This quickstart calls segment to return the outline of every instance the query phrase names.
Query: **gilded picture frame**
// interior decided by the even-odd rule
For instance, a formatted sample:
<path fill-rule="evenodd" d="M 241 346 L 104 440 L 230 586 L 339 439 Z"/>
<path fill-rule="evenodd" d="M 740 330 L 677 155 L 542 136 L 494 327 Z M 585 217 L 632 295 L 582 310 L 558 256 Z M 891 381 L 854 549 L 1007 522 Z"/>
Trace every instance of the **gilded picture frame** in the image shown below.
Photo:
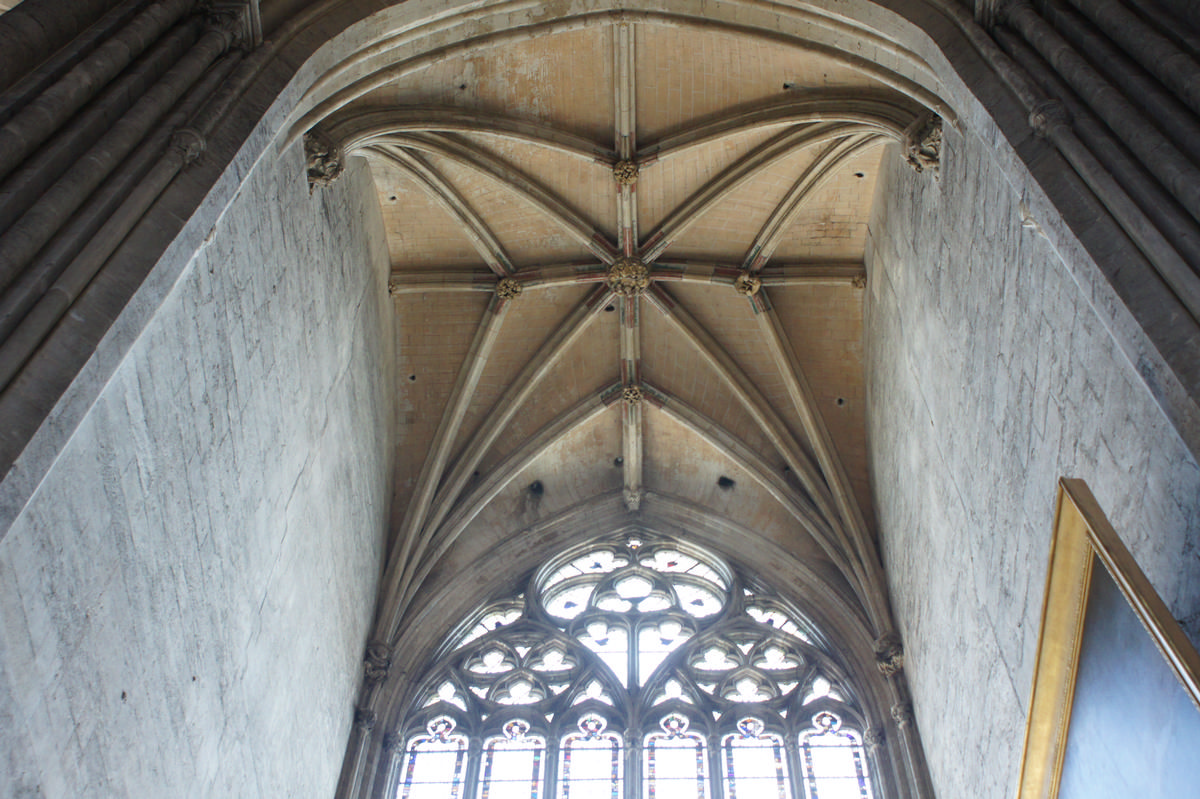
<path fill-rule="evenodd" d="M 1060 479 L 1051 550 L 1017 794 L 1017 799 L 1058 799 L 1068 745 L 1082 646 L 1088 626 L 1089 592 L 1098 563 L 1107 573 L 1192 703 L 1191 709 L 1200 714 L 1200 657 L 1115 532 L 1084 480 Z M 1103 624 L 1104 618 L 1090 623 Z"/>

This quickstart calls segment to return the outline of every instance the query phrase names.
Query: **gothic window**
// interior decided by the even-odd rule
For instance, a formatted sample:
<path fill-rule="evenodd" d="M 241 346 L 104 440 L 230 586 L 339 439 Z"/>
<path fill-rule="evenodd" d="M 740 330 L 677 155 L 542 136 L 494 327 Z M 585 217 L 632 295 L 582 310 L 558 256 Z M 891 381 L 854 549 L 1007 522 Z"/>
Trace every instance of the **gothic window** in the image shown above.
<path fill-rule="evenodd" d="M 823 643 L 823 637 L 796 609 L 746 580 L 718 559 L 674 542 L 624 538 L 553 560 L 534 575 L 525 593 L 489 605 L 466 624 L 449 652 L 428 671 L 397 738 L 404 744 L 393 760 L 390 797 L 409 799 L 873 799 L 855 691 Z"/>

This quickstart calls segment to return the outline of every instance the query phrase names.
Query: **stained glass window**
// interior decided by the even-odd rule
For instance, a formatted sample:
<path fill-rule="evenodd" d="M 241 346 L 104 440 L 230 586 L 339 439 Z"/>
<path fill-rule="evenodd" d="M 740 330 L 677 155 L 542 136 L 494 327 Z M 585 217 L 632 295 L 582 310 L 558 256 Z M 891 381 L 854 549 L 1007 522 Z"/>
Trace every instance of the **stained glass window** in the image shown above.
<path fill-rule="evenodd" d="M 446 717 L 438 717 L 430 722 L 425 734 L 414 737 L 408 744 L 401 794 L 402 799 L 459 799 L 464 777 L 468 742 L 466 737 L 456 733 L 454 720 Z"/>
<path fill-rule="evenodd" d="M 801 733 L 800 744 L 806 799 L 871 799 L 872 795 L 867 766 L 860 736 L 854 731 L 840 729 L 841 721 L 835 714 L 826 711 L 816 714 L 812 720 L 812 728 Z"/>
<path fill-rule="evenodd" d="M 607 723 L 601 716 L 587 715 L 578 722 L 578 730 L 565 736 L 561 748 L 560 782 L 559 795 L 562 799 L 620 799 L 622 792 L 623 770 L 623 749 L 621 736 L 606 731 Z"/>
<path fill-rule="evenodd" d="M 407 743 L 389 770 L 391 799 L 750 799 L 874 799 L 880 788 L 871 784 L 862 739 L 864 714 L 842 667 L 823 647 L 824 636 L 802 613 L 776 596 L 744 583 L 726 563 L 680 543 L 639 536 L 611 541 L 552 560 L 531 577 L 524 592 L 489 603 L 460 626 L 455 648 L 427 669 L 401 727 L 388 732 Z M 641 751 L 628 765 L 638 778 L 625 774 L 627 751 Z"/>
<path fill-rule="evenodd" d="M 791 799 L 791 791 L 788 779 L 783 739 L 780 735 L 765 731 L 763 723 L 758 719 L 746 718 L 738 721 L 736 731 L 724 737 L 722 744 L 722 757 L 724 773 L 725 796 L 729 799 Z"/>
<path fill-rule="evenodd" d="M 484 744 L 479 799 L 540 799 L 543 794 L 545 739 L 529 733 L 530 725 L 522 720 L 513 720 L 504 725 L 502 735 L 489 738 Z"/>
<path fill-rule="evenodd" d="M 704 737 L 688 730 L 689 724 L 687 717 L 677 714 L 670 714 L 660 721 L 661 730 L 647 736 L 644 748 L 644 782 L 646 799 L 708 799 L 708 776 L 706 747 Z"/>

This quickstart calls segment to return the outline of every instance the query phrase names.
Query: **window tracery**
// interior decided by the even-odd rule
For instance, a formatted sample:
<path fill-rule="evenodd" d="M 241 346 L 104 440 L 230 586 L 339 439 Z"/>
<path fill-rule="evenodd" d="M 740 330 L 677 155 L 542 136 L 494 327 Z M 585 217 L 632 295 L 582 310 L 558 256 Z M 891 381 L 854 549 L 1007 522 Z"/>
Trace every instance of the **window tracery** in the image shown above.
<path fill-rule="evenodd" d="M 873 799 L 855 694 L 835 660 L 821 647 L 821 633 L 777 597 L 748 586 L 726 563 L 673 542 L 626 538 L 552 561 L 534 576 L 526 593 L 489 605 L 470 621 L 424 680 L 398 737 L 405 744 L 395 753 L 390 796 L 406 799 L 568 799 L 575 797 L 615 799 L 738 799 Z"/>

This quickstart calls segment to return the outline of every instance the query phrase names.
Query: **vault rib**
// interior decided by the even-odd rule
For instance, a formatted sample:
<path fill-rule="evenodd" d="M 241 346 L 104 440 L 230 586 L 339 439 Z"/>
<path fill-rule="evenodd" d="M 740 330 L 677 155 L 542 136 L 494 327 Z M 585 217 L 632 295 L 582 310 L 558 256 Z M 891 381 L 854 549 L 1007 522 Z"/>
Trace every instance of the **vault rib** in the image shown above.
<path fill-rule="evenodd" d="M 433 535 L 430 550 L 422 557 L 419 567 L 402 582 L 401 606 L 405 609 L 411 602 L 414 594 L 440 559 L 484 508 L 521 472 L 546 450 L 611 407 L 611 402 L 604 401 L 620 394 L 610 386 L 581 401 L 549 422 L 493 467 L 485 478 L 454 505 L 452 510 Z"/>
<path fill-rule="evenodd" d="M 691 406 L 682 399 L 648 383 L 646 388 L 661 399 L 662 405 L 656 404 L 665 415 L 692 432 L 723 453 L 745 471 L 788 511 L 814 539 L 829 558 L 853 585 L 859 582 L 847 552 L 838 546 L 830 526 L 810 498 L 797 492 L 765 458 L 713 419 Z"/>
<path fill-rule="evenodd" d="M 557 195 L 507 162 L 452 134 L 397 134 L 381 138 L 380 142 L 428 152 L 447 158 L 491 179 L 528 202 L 574 237 L 597 258 L 606 264 L 611 264 L 618 255 L 617 248 L 609 242 L 599 228 Z"/>
<path fill-rule="evenodd" d="M 766 266 L 758 275 L 765 286 L 847 285 L 866 278 L 866 270 L 859 262 L 823 263 Z M 664 283 L 677 282 L 701 285 L 712 285 L 733 287 L 737 278 L 742 272 L 741 265 L 731 262 L 700 261 L 688 259 L 675 259 L 664 257 L 655 262 L 653 280 Z"/>
<path fill-rule="evenodd" d="M 833 140 L 837 140 L 859 132 L 860 128 L 854 125 L 839 123 L 818 123 L 800 128 L 785 130 L 750 151 L 716 175 L 669 214 L 648 237 L 642 247 L 642 260 L 647 263 L 654 261 L 707 211 L 743 184 L 768 168 L 773 164 L 799 150 Z"/>
<path fill-rule="evenodd" d="M 398 167 L 410 175 L 421 188 L 462 225 L 464 232 L 488 267 L 499 277 L 510 277 L 513 272 L 512 262 L 499 241 L 482 218 L 446 179 L 421 155 L 395 146 L 378 145 L 365 148 L 368 157 L 373 156 Z"/>
<path fill-rule="evenodd" d="M 647 492 L 646 500 L 648 507 L 645 516 L 648 528 L 653 529 L 655 524 L 669 523 L 694 536 L 702 530 L 710 534 L 717 533 L 722 537 L 710 540 L 729 540 L 731 532 L 747 540 L 753 540 L 754 533 L 733 520 L 696 505 L 687 499 L 662 492 Z M 825 611 L 842 620 L 838 629 L 859 631 L 864 640 L 870 642 L 875 634 L 856 593 L 847 594 L 842 586 L 833 584 L 799 559 L 791 559 L 790 564 L 813 591 L 811 598 L 821 603 L 821 590 L 830 590 L 836 594 L 837 600 L 824 607 Z M 697 511 L 702 512 L 702 518 L 697 519 Z"/>
<path fill-rule="evenodd" d="M 846 551 L 854 551 L 851 543 L 847 540 L 827 485 L 820 471 L 793 436 L 756 385 L 704 326 L 660 286 L 652 285 L 645 295 L 653 306 L 681 333 L 727 384 L 741 403 L 794 471 Z"/>
<path fill-rule="evenodd" d="M 431 500 L 427 501 L 429 511 L 422 513 L 423 525 L 418 539 L 403 560 L 389 563 L 388 574 L 385 578 L 389 602 L 397 596 L 406 571 L 414 569 L 428 547 L 436 530 L 452 509 L 471 474 L 516 412 L 565 351 L 581 334 L 595 314 L 601 312 L 612 292 L 605 286 L 594 290 L 576 306 L 551 334 L 521 370 L 486 416 L 483 424 L 468 442 L 462 454 L 448 474 L 442 475 L 441 484 Z M 400 612 L 389 604 L 387 616 L 380 616 L 381 632 L 385 634 L 394 629 Z"/>
<path fill-rule="evenodd" d="M 358 60 L 358 55 L 351 56 L 344 71 L 335 69 L 329 78 L 311 86 L 297 107 L 308 108 L 290 128 L 282 146 L 289 146 L 307 130 L 362 96 L 432 65 L 486 48 L 524 41 L 550 33 L 563 32 L 610 24 L 615 16 L 623 22 L 654 22 L 677 26 L 695 26 L 772 41 L 821 56 L 875 80 L 939 114 L 952 124 L 958 124 L 955 113 L 940 97 L 907 75 L 837 45 L 778 30 L 781 17 L 791 15 L 790 25 L 798 31 L 804 28 L 849 31 L 860 48 L 868 40 L 869 46 L 893 52 L 909 68 L 932 75 L 928 64 L 913 52 L 896 48 L 894 44 L 866 29 L 796 9 L 764 9 L 760 3 L 747 0 L 718 4 L 729 19 L 710 18 L 699 20 L 687 14 L 669 11 L 640 11 L 610 7 L 589 10 L 550 20 L 530 23 L 526 14 L 505 13 L 509 7 L 526 9 L 539 4 L 521 1 L 499 4 L 478 16 L 471 14 L 436 20 L 435 25 L 408 32 L 398 41 L 450 39 L 456 28 L 473 31 L 487 29 L 486 33 L 471 35 L 401 58 L 346 83 L 346 78 L 359 71 L 349 65 Z M 383 48 L 378 44 L 367 50 L 377 55 L 386 50 L 399 50 L 399 44 Z"/>
<path fill-rule="evenodd" d="M 327 136 L 340 143 L 347 154 L 353 154 L 393 135 L 412 133 L 433 133 L 482 134 L 536 145 L 608 167 L 617 161 L 616 152 L 580 136 L 541 122 L 498 114 L 479 114 L 463 109 L 431 105 L 415 105 L 395 108 L 342 112 L 321 123 L 320 127 Z"/>
<path fill-rule="evenodd" d="M 898 97 L 850 95 L 843 93 L 825 93 L 815 92 L 799 98 L 789 98 L 783 101 L 772 99 L 733 111 L 713 119 L 704 120 L 643 147 L 639 153 L 639 162 L 646 166 L 660 162 L 694 147 L 753 131 L 785 126 L 805 126 L 817 123 L 843 123 L 903 143 L 906 130 L 925 110 Z"/>
<path fill-rule="evenodd" d="M 622 383 L 626 391 L 622 405 L 622 446 L 623 462 L 622 467 L 626 507 L 632 511 L 638 510 L 642 493 L 644 432 L 642 397 L 640 388 L 641 376 L 640 311 L 639 296 L 620 297 L 619 309 L 620 341 L 620 370 Z"/>
<path fill-rule="evenodd" d="M 765 293 L 761 292 L 765 309 L 755 312 L 761 335 L 760 339 L 766 345 L 779 372 L 832 494 L 847 533 L 852 543 L 863 572 L 865 593 L 863 600 L 878 631 L 885 631 L 891 628 L 890 614 L 886 600 L 886 589 L 878 555 L 870 537 L 862 512 L 850 486 L 848 475 L 824 420 L 816 409 L 815 398 L 781 322 Z"/>
<path fill-rule="evenodd" d="M 506 312 L 512 303 L 494 294 L 477 328 L 474 338 L 461 366 L 447 404 L 437 428 L 428 454 L 422 466 L 414 493 L 405 512 L 398 539 L 400 545 L 389 557 L 383 584 L 385 595 L 393 594 L 404 564 L 411 557 L 419 556 L 419 535 L 450 455 L 450 451 L 491 352 L 497 340 Z"/>
<path fill-rule="evenodd" d="M 625 257 L 632 258 L 637 254 L 638 226 L 636 195 L 636 99 L 635 30 L 629 22 L 618 22 L 613 26 L 615 149 L 623 166 L 632 167 L 632 180 L 616 180 L 619 247 Z M 639 510 L 642 493 L 644 433 L 643 413 L 640 390 L 641 354 L 639 297 L 635 293 L 619 298 L 620 375 L 625 392 L 621 413 L 622 427 L 622 469 L 625 507 L 631 511 Z"/>
<path fill-rule="evenodd" d="M 874 136 L 852 136 L 829 143 L 813 162 L 807 167 L 764 224 L 752 243 L 743 261 L 743 269 L 756 274 L 772 256 L 798 214 L 804 209 L 806 200 L 832 177 L 836 168 L 849 157 L 874 142 Z"/>
<path fill-rule="evenodd" d="M 393 294 L 444 292 L 494 292 L 496 277 L 491 272 L 458 270 L 432 272 L 393 272 L 389 280 L 389 290 Z M 768 265 L 758 274 L 764 286 L 790 287 L 816 285 L 850 285 L 866 279 L 866 270 L 860 263 L 831 263 L 825 264 Z M 696 285 L 732 286 L 742 269 L 735 263 L 680 261 L 665 259 L 656 262 L 652 277 L 655 282 L 675 282 Z M 605 282 L 607 278 L 607 269 L 599 264 L 564 264 L 520 269 L 514 276 L 526 291 L 563 286 Z"/>
<path fill-rule="evenodd" d="M 389 277 L 388 290 L 392 296 L 411 293 L 468 292 L 494 292 L 497 282 L 496 277 L 492 272 L 470 271 L 406 272 L 393 272 Z"/>
<path fill-rule="evenodd" d="M 618 22 L 613 29 L 615 86 L 614 90 L 615 150 L 621 162 L 631 164 L 636 161 L 636 84 L 635 61 L 635 35 L 633 27 L 628 23 Z M 635 191 L 636 179 L 630 182 L 618 181 L 617 203 L 619 244 L 623 254 L 628 257 L 634 256 L 638 239 L 638 224 Z"/>

